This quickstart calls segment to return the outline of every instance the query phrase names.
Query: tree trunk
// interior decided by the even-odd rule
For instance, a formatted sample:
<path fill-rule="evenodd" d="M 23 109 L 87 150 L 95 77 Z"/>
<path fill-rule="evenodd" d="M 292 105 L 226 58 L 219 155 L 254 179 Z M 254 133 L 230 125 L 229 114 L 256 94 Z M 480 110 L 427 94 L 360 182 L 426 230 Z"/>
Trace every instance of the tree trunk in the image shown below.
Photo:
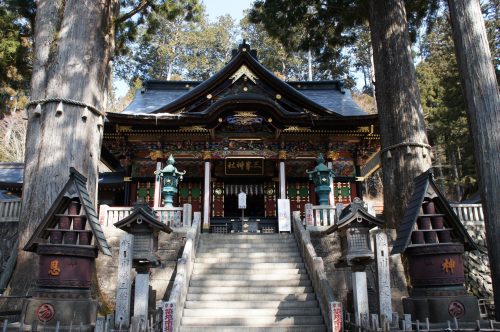
<path fill-rule="evenodd" d="M 119 0 L 39 0 L 37 4 L 33 73 L 31 81 L 31 101 L 49 98 L 63 98 L 84 102 L 104 112 L 111 76 L 110 63 L 114 45 L 114 35 L 113 20 L 119 8 Z M 63 114 L 55 114 L 58 103 L 50 102 L 42 105 L 41 117 L 34 114 L 35 105 L 28 109 L 29 114 L 26 147 L 22 209 L 19 230 L 19 253 L 17 265 L 8 290 L 9 295 L 23 296 L 32 292 L 37 274 L 37 263 L 36 254 L 21 251 L 69 178 L 69 168 L 73 167 L 86 176 L 90 196 L 95 200 L 102 133 L 101 116 L 87 110 L 87 119 L 82 119 L 84 107 L 63 103 Z M 9 310 L 19 309 L 19 302 L 6 304 Z"/>
<path fill-rule="evenodd" d="M 500 204 L 500 177 L 498 173 L 500 169 L 500 97 L 481 11 L 479 1 L 475 0 L 448 0 L 459 71 L 466 100 L 470 128 L 474 146 L 476 166 L 485 218 L 486 233 L 493 286 L 496 320 L 500 320 Z"/>
<path fill-rule="evenodd" d="M 374 58 L 376 100 L 380 120 L 382 153 L 381 157 L 383 173 L 384 201 L 384 217 L 387 225 L 397 227 L 404 213 L 407 202 L 413 192 L 413 179 L 431 166 L 431 161 L 420 98 L 411 51 L 404 4 L 404 0 L 369 0 L 370 27 Z M 400 145 L 392 148 L 396 144 Z"/>

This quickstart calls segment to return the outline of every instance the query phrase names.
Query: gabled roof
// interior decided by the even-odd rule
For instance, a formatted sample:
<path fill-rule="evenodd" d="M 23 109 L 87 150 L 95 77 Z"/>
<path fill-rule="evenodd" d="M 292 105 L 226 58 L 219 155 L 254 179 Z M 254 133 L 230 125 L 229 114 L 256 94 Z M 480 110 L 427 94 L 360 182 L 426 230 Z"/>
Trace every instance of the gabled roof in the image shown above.
<path fill-rule="evenodd" d="M 105 255 L 111 256 L 110 246 L 109 246 L 99 223 L 98 217 L 86 187 L 87 178 L 71 167 L 69 179 L 35 231 L 31 238 L 25 246 L 23 250 L 35 252 L 38 243 L 46 243 L 46 239 L 50 236 L 46 228 L 55 228 L 58 221 L 55 215 L 63 213 L 67 208 L 71 199 L 77 197 L 87 218 L 89 227 L 92 231 L 98 249 Z"/>
<path fill-rule="evenodd" d="M 23 183 L 24 165 L 23 163 L 0 163 L 0 186 L 6 185 L 17 186 L 22 186 Z"/>
<path fill-rule="evenodd" d="M 392 254 L 396 254 L 404 252 L 410 246 L 411 234 L 413 231 L 423 203 L 425 199 L 432 200 L 440 213 L 444 214 L 445 221 L 453 230 L 459 241 L 464 244 L 466 250 L 477 250 L 478 248 L 461 222 L 453 211 L 448 202 L 435 183 L 433 179 L 433 173 L 429 170 L 414 178 L 414 191 L 407 205 L 403 219 L 400 224 L 398 231 L 396 240 L 393 245 Z"/>
<path fill-rule="evenodd" d="M 174 122 L 184 119 L 190 119 L 195 122 L 199 119 L 216 118 L 221 107 L 230 105 L 240 110 L 250 105 L 258 104 L 260 109 L 265 108 L 272 109 L 272 114 L 281 117 L 283 121 L 296 119 L 302 122 L 309 123 L 322 117 L 341 119 L 345 117 L 377 118 L 364 112 L 352 99 L 349 92 L 343 90 L 341 82 L 337 81 L 307 82 L 298 82 L 288 83 L 281 80 L 260 64 L 247 44 L 241 44 L 235 56 L 218 72 L 209 79 L 203 82 L 181 81 L 174 82 L 154 81 L 146 81 L 144 89 L 138 92 L 130 105 L 121 113 L 108 113 L 108 119 L 124 119 L 135 116 L 146 119 L 151 118 Z M 244 91 L 240 89 L 230 90 L 239 84 L 246 84 L 249 88 Z"/>
<path fill-rule="evenodd" d="M 347 227 L 351 223 L 358 220 L 359 217 L 367 221 L 375 226 L 383 226 L 384 222 L 380 219 L 372 215 L 368 211 L 368 206 L 363 201 L 356 197 L 353 202 L 343 209 L 339 217 L 339 221 L 324 231 L 325 234 L 330 234 L 340 229 Z"/>
<path fill-rule="evenodd" d="M 137 203 L 134 207 L 131 214 L 123 219 L 115 223 L 114 226 L 127 232 L 129 232 L 128 226 L 133 223 L 140 217 L 144 223 L 145 222 L 153 228 L 168 233 L 172 232 L 171 228 L 167 225 L 161 222 L 156 218 L 155 213 L 147 204 L 143 203 Z"/>

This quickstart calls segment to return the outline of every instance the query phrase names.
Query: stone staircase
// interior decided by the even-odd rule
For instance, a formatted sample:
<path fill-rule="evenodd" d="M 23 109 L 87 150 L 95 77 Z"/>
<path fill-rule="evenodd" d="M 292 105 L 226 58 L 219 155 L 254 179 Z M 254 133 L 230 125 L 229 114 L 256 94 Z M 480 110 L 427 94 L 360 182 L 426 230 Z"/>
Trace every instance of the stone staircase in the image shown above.
<path fill-rule="evenodd" d="M 324 321 L 308 275 L 293 236 L 288 234 L 230 234 L 226 235 L 210 234 L 202 234 L 182 317 L 180 332 L 207 331 L 289 331 L 314 332 L 325 331 Z"/>

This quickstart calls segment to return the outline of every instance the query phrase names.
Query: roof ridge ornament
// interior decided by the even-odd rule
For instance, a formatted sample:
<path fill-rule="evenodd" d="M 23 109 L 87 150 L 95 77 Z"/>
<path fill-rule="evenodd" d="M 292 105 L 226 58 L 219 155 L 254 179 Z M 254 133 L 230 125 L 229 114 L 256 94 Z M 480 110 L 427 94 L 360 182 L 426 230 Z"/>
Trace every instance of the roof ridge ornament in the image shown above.
<path fill-rule="evenodd" d="M 255 84 L 257 84 L 256 81 L 258 78 L 247 66 L 243 64 L 233 75 L 228 78 L 231 79 L 233 84 L 242 77 L 244 76 L 245 79 L 249 79 L 251 81 Z"/>

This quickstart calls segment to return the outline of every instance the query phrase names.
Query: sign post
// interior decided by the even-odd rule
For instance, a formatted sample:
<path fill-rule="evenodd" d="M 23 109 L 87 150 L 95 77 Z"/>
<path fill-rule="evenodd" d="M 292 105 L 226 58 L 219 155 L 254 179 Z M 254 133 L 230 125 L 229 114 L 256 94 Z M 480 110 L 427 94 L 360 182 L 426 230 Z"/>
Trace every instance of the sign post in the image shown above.
<path fill-rule="evenodd" d="M 241 220 L 242 224 L 242 229 L 244 232 L 244 211 L 246 208 L 246 193 L 242 192 L 241 191 L 238 195 L 238 208 L 242 210 L 242 216 Z"/>
<path fill-rule="evenodd" d="M 290 200 L 288 199 L 278 199 L 278 222 L 279 232 L 291 232 L 291 223 L 290 204 Z"/>

